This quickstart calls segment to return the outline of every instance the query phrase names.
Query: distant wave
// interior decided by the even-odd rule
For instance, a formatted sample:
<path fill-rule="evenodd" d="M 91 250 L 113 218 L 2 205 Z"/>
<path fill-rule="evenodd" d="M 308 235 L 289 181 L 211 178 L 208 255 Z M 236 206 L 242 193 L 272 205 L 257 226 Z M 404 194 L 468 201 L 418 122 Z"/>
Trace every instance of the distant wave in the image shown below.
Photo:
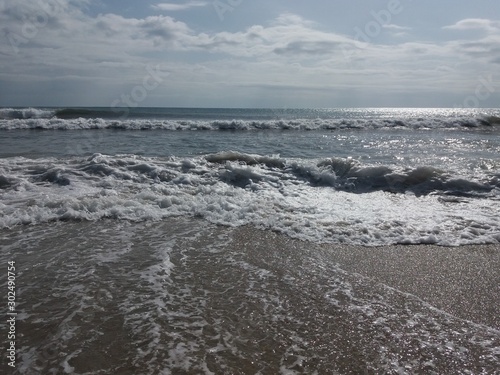
<path fill-rule="evenodd" d="M 224 120 L 194 120 L 152 119 L 139 119 L 133 118 L 120 120 L 97 117 L 88 118 L 84 117 L 76 117 L 77 113 L 84 114 L 86 110 L 61 110 L 58 115 L 66 118 L 54 117 L 54 112 L 32 109 L 19 110 L 11 109 L 2 109 L 0 113 L 0 130 L 29 129 L 54 130 L 116 129 L 127 130 L 167 130 L 172 131 L 195 130 L 210 130 L 217 131 L 230 130 L 234 131 L 245 130 L 312 130 L 371 129 L 388 128 L 403 129 L 436 129 L 459 128 L 479 129 L 500 128 L 500 121 L 499 117 L 455 118 L 375 119 L 282 119 L 260 120 L 244 120 L 240 119 Z"/>
<path fill-rule="evenodd" d="M 463 128 L 475 129 L 500 128 L 499 110 L 489 110 L 482 112 L 475 110 L 444 109 L 435 111 L 424 109 L 412 111 L 380 109 L 334 109 L 330 110 L 296 109 L 284 110 L 262 109 L 236 109 L 178 108 L 134 108 L 83 107 L 54 109 L 32 108 L 0 108 L 0 130 L 27 129 L 64 130 L 79 129 L 166 130 L 301 130 L 373 129 L 384 128 L 411 129 L 430 129 Z"/>
<path fill-rule="evenodd" d="M 21 119 L 45 119 L 53 117 L 55 115 L 55 111 L 51 110 L 47 110 L 34 108 L 0 108 L 0 120 Z"/>
<path fill-rule="evenodd" d="M 85 118 L 89 119 L 106 118 L 119 118 L 118 114 L 107 108 L 98 109 L 84 108 L 72 108 L 52 109 L 30 108 L 0 108 L 0 119 L 6 120 L 21 119 L 49 119 L 53 118 L 66 119 L 72 119 Z"/>

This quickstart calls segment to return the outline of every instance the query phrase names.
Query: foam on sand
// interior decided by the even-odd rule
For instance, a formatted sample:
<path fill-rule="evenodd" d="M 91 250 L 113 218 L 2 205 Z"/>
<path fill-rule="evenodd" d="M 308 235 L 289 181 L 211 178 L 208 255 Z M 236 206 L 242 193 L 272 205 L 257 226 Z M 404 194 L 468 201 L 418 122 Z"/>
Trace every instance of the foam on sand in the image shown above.
<path fill-rule="evenodd" d="M 494 320 L 483 317 L 481 308 L 491 312 L 498 307 L 498 278 L 499 252 L 495 247 L 448 249 L 428 246 L 369 248 L 313 244 L 249 226 L 234 228 L 213 225 L 201 220 L 181 218 L 155 222 L 136 223 L 113 220 L 94 222 L 62 222 L 3 231 L 0 261 L 5 262 L 16 252 L 16 263 L 33 265 L 23 270 L 23 279 L 28 280 L 18 304 L 26 344 L 19 348 L 19 373 L 60 373 L 160 373 L 164 372 L 221 373 L 355 373 L 416 374 L 494 373 L 499 365 L 500 334 Z M 414 251 L 421 264 L 409 272 L 405 267 L 412 262 L 397 256 L 400 250 Z M 483 303 L 475 308 L 472 302 L 463 304 L 448 293 L 451 283 L 458 292 Z M 370 272 L 353 268 L 359 255 L 371 251 Z M 401 281 L 381 278 L 391 265 L 396 267 Z M 410 293 L 405 282 L 412 283 L 419 271 L 421 284 L 416 293 Z M 481 276 L 468 262 L 483 262 Z M 435 267 L 425 267 L 425 263 L 437 263 L 444 258 L 448 260 Z"/>

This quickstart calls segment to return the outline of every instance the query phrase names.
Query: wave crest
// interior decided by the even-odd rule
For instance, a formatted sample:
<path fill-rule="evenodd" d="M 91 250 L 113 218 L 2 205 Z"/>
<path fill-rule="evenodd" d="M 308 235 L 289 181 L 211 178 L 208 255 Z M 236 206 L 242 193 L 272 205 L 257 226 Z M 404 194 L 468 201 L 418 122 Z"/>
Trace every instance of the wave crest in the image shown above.
<path fill-rule="evenodd" d="M 449 119 L 436 118 L 432 119 L 390 119 L 377 119 L 352 120 L 340 119 L 305 119 L 283 120 L 264 120 L 260 121 L 235 119 L 236 120 L 182 120 L 156 119 L 132 119 L 122 120 L 99 118 L 70 117 L 66 118 L 53 117 L 54 112 L 37 110 L 25 110 L 3 109 L 0 113 L 0 130 L 29 129 L 54 130 L 118 129 L 125 130 L 155 130 L 178 131 L 200 130 L 221 131 L 306 130 L 338 130 L 387 129 L 487 129 L 496 128 L 499 121 L 491 118 Z"/>
<path fill-rule="evenodd" d="M 0 108 L 0 120 L 23 119 L 45 119 L 53 117 L 55 113 L 54 111 L 34 108 Z"/>
<path fill-rule="evenodd" d="M 104 218 L 124 220 L 158 220 L 173 216 L 197 216 L 222 225 L 254 225 L 274 229 L 302 239 L 325 242 L 379 245 L 398 243 L 423 243 L 432 237 L 438 244 L 453 245 L 469 243 L 498 243 L 500 227 L 497 218 L 500 192 L 497 175 L 481 180 L 457 176 L 450 172 L 427 166 L 403 169 L 388 165 L 368 165 L 351 159 L 331 158 L 318 160 L 294 159 L 226 151 L 215 154 L 189 158 L 160 158 L 125 155 L 109 156 L 98 153 L 86 158 L 56 159 L 52 158 L 42 159 L 11 158 L 0 160 L 0 192 L 2 196 L 0 215 L 0 227 L 57 220 L 98 220 Z"/>

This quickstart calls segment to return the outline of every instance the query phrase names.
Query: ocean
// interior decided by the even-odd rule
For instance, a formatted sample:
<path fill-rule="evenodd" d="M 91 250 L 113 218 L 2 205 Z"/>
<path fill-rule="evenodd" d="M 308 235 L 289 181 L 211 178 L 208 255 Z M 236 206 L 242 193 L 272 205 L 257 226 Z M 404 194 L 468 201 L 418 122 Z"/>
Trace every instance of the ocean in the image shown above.
<path fill-rule="evenodd" d="M 343 267 L 336 257 L 336 248 L 343 251 L 407 245 L 435 245 L 453 252 L 474 244 L 500 247 L 500 109 L 284 109 L 122 108 L 4 108 L 0 110 L 0 231 L 2 264 L 16 261 L 16 373 L 23 374 L 400 374 L 494 374 L 500 367 L 500 325 L 459 316 L 418 296 Z M 484 314 L 498 316 L 498 310 Z"/>

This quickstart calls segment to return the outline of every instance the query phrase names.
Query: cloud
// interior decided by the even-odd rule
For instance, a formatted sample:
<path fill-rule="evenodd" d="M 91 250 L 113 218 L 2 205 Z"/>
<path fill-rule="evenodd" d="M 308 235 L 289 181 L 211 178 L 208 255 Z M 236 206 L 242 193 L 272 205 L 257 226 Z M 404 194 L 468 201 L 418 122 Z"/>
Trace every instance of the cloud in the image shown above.
<path fill-rule="evenodd" d="M 476 19 L 470 18 L 472 19 L 465 19 L 459 21 L 453 25 L 443 27 L 443 29 L 454 30 L 482 30 L 489 33 L 495 33 L 500 31 L 500 22 L 495 20 L 483 19 Z"/>
<path fill-rule="evenodd" d="M 359 42 L 343 35 L 319 30 L 314 23 L 296 15 L 287 13 L 279 16 L 267 25 L 254 25 L 241 32 L 221 32 L 213 34 L 200 34 L 192 37 L 189 45 L 185 45 L 186 48 L 202 49 L 214 53 L 224 53 L 238 57 L 271 58 L 277 55 L 289 58 L 310 58 L 315 55 L 331 56 L 347 49 L 355 48 Z"/>
<path fill-rule="evenodd" d="M 478 40 L 470 41 L 456 41 L 451 44 L 458 55 L 459 54 L 462 58 L 466 57 L 475 63 L 478 63 L 482 61 L 486 61 L 495 62 L 494 58 L 500 54 L 500 37 L 489 37 Z"/>
<path fill-rule="evenodd" d="M 203 7 L 208 5 L 209 3 L 205 1 L 198 1 L 194 0 L 192 1 L 188 1 L 184 3 L 161 3 L 153 5 L 152 6 L 153 8 L 157 10 L 168 11 L 178 11 L 185 10 L 196 7 Z"/>
<path fill-rule="evenodd" d="M 97 94 L 88 96 L 84 104 L 102 104 L 96 100 L 113 100 L 131 85 L 141 82 L 147 65 L 161 65 L 163 70 L 171 72 L 164 90 L 160 86 L 151 97 L 157 96 L 159 101 L 147 105 L 170 105 L 169 97 L 181 106 L 180 98 L 206 98 L 201 103 L 217 104 L 213 100 L 240 100 L 240 106 L 250 96 L 262 98 L 263 103 L 272 96 L 286 101 L 285 95 L 303 92 L 313 105 L 316 99 L 325 106 L 331 93 L 363 92 L 366 97 L 377 97 L 379 90 L 392 93 L 407 90 L 414 92 L 436 91 L 463 92 L 477 77 L 477 71 L 486 72 L 498 69 L 500 35 L 493 33 L 471 40 L 442 42 L 381 44 L 374 42 L 361 42 L 350 36 L 339 33 L 292 13 L 284 13 L 267 22 L 233 31 L 216 32 L 212 31 L 199 32 L 173 17 L 162 15 L 133 18 L 111 13 L 94 15 L 87 12 L 85 1 L 49 0 L 37 3 L 48 16 L 39 20 L 36 31 L 29 35 L 22 34 L 25 20 L 32 20 L 32 0 L 18 0 L 4 3 L 0 10 L 0 87 L 18 87 L 15 83 L 23 83 L 24 87 L 34 85 L 33 93 L 50 91 L 54 81 L 68 93 L 67 97 L 79 98 L 79 89 L 85 81 L 85 92 L 94 90 Z M 472 22 L 456 23 L 456 28 L 493 29 L 497 21 L 483 20 Z M 167 10 L 170 5 L 182 6 L 186 9 L 208 3 L 201 1 L 190 1 L 182 4 L 158 3 L 154 9 Z M 15 54 L 8 37 L 13 35 L 24 37 L 18 46 L 18 50 Z M 390 33 L 407 31 L 407 27 L 391 24 L 383 26 Z M 263 90 L 270 96 L 259 96 L 259 90 Z M 438 70 L 451 65 L 457 69 Z"/>
<path fill-rule="evenodd" d="M 163 16 L 152 16 L 139 21 L 137 28 L 145 33 L 145 37 L 159 37 L 166 41 L 181 40 L 183 36 L 191 34 L 191 30 L 185 23 L 177 21 L 171 17 Z"/>
<path fill-rule="evenodd" d="M 399 37 L 403 37 L 408 36 L 408 32 L 406 32 L 413 29 L 409 27 L 406 27 L 394 24 L 385 24 L 381 26 L 383 27 L 382 28 L 389 32 L 392 36 Z"/>
<path fill-rule="evenodd" d="M 144 65 L 152 60 L 145 55 L 152 53 L 162 54 L 183 49 L 184 44 L 188 44 L 193 32 L 186 24 L 167 16 L 153 16 L 142 18 L 128 18 L 112 13 L 91 16 L 85 12 L 86 8 L 82 1 L 52 0 L 35 4 L 27 0 L 20 0 L 15 3 L 10 3 L 0 11 L 0 71 L 10 77 L 17 76 L 21 79 L 32 79 L 51 80 L 55 77 L 74 75 L 93 80 L 132 80 L 141 75 Z"/>
<path fill-rule="evenodd" d="M 295 25 L 305 27 L 312 27 L 316 26 L 316 23 L 309 20 L 307 20 L 300 16 L 292 13 L 287 12 L 279 15 L 272 23 L 273 26 L 285 25 L 286 26 Z"/>
<path fill-rule="evenodd" d="M 411 30 L 411 28 L 409 27 L 400 26 L 395 24 L 385 24 L 381 26 L 385 29 L 399 31 L 404 31 Z"/>
<path fill-rule="evenodd" d="M 286 55 L 290 54 L 295 55 L 299 54 L 314 55 L 318 55 L 331 54 L 333 49 L 340 48 L 341 42 L 337 41 L 293 41 L 282 47 L 275 48 L 274 52 L 279 55 Z"/>

